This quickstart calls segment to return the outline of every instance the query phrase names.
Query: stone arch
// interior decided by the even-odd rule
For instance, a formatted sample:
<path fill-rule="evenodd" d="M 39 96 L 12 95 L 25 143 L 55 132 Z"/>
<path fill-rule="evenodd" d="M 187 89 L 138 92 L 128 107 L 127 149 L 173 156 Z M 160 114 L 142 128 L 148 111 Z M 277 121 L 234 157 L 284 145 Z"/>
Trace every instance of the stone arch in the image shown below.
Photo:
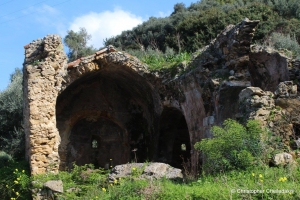
<path fill-rule="evenodd" d="M 93 161 L 93 157 L 86 160 L 70 157 L 72 148 L 78 153 L 85 153 L 87 149 L 80 151 L 79 146 L 74 139 L 81 133 L 76 130 L 84 130 L 92 136 L 88 140 L 88 146 L 95 138 L 100 148 L 102 139 L 110 137 L 97 134 L 93 129 L 101 129 L 103 133 L 107 129 L 114 133 L 109 135 L 115 143 L 121 143 L 121 158 L 114 159 L 114 164 L 129 161 L 133 158 L 134 154 L 131 150 L 137 148 L 137 161 L 141 162 L 152 159 L 156 152 L 159 118 L 162 108 L 156 84 L 157 77 L 148 72 L 147 68 L 137 59 L 126 53 L 118 52 L 111 47 L 101 50 L 90 56 L 79 59 L 71 63 L 67 63 L 67 57 L 64 51 L 62 42 L 60 37 L 56 35 L 48 35 L 42 39 L 34 41 L 25 46 L 24 77 L 24 127 L 26 138 L 26 156 L 29 161 L 32 175 L 48 172 L 55 172 L 66 169 L 73 161 L 82 164 Z M 103 165 L 105 158 L 100 156 L 97 160 L 99 165 Z M 92 149 L 87 154 L 93 154 Z M 108 124 L 106 128 L 103 124 Z"/>
<path fill-rule="evenodd" d="M 158 93 L 153 86 L 132 67 L 129 67 L 126 62 L 122 63 L 108 62 L 108 56 L 117 56 L 119 55 L 107 55 L 107 57 L 94 60 L 87 64 L 85 63 L 69 70 L 65 78 L 67 80 L 57 99 L 56 106 L 56 114 L 57 126 L 61 140 L 58 150 L 60 158 L 60 169 L 70 168 L 73 162 L 80 165 L 89 163 L 93 163 L 105 168 L 112 158 L 114 165 L 123 164 L 131 161 L 136 157 L 132 150 L 137 149 L 136 154 L 138 163 L 152 159 L 156 150 L 156 143 L 158 131 L 158 118 L 161 112 L 161 105 Z M 91 145 L 93 138 L 98 139 L 99 148 L 93 149 Z M 88 66 L 93 66 L 93 68 L 88 68 Z"/>
<path fill-rule="evenodd" d="M 160 132 L 158 147 L 158 157 L 157 155 L 159 161 L 167 163 L 174 167 L 181 168 L 183 167 L 181 163 L 186 162 L 191 159 L 190 158 L 191 145 L 189 133 L 186 121 L 182 111 L 177 108 L 173 107 L 169 107 L 165 106 L 161 115 L 160 119 L 159 134 Z"/>

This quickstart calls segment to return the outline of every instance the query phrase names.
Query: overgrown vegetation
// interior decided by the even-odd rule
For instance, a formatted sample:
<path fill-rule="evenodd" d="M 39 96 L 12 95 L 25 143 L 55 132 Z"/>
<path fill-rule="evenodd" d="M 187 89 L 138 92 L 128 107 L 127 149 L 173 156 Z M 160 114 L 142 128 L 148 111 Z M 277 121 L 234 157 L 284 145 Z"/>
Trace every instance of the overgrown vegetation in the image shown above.
<path fill-rule="evenodd" d="M 158 18 L 152 17 L 147 21 L 129 31 L 125 31 L 119 35 L 105 40 L 105 45 L 113 45 L 118 48 L 125 51 L 132 50 L 139 50 L 144 51 L 150 48 L 154 50 L 159 50 L 165 53 L 168 48 L 174 49 L 177 53 L 184 52 L 194 52 L 206 45 L 214 38 L 229 24 L 236 24 L 246 17 L 250 19 L 256 19 L 261 20 L 254 36 L 254 42 L 262 43 L 268 40 L 273 32 L 281 35 L 287 37 L 291 36 L 295 45 L 299 44 L 300 40 L 300 31 L 298 27 L 300 26 L 300 3 L 296 0 L 253 0 L 249 1 L 243 0 L 203 0 L 192 4 L 187 7 L 181 3 L 175 4 L 173 13 L 169 16 L 164 18 Z"/>
<path fill-rule="evenodd" d="M 157 50 L 153 50 L 149 47 L 148 49 L 144 51 L 136 50 L 129 50 L 126 52 L 134 56 L 135 56 L 143 62 L 147 64 L 149 66 L 149 70 L 160 70 L 165 69 L 173 71 L 172 70 L 172 69 L 177 67 L 180 63 L 185 62 L 187 62 L 186 63 L 190 61 L 192 56 L 191 53 L 186 52 L 176 53 L 173 49 L 169 48 L 168 48 L 164 54 L 162 51 Z"/>
<path fill-rule="evenodd" d="M 86 165 L 81 167 L 75 166 L 74 170 L 70 172 L 61 172 L 58 174 L 45 174 L 32 177 L 34 190 L 43 189 L 42 184 L 49 180 L 62 180 L 64 185 L 64 194 L 57 193 L 58 199 L 71 200 L 109 199 L 113 200 L 118 199 L 128 199 L 132 200 L 136 199 L 191 199 L 284 199 L 289 200 L 300 199 L 300 185 L 298 184 L 300 180 L 300 170 L 291 166 L 272 168 L 265 166 L 253 166 L 245 170 L 233 170 L 225 173 L 219 172 L 213 175 L 202 173 L 195 181 L 180 183 L 164 179 L 158 180 L 144 180 L 136 179 L 135 174 L 126 178 L 121 178 L 113 182 L 109 182 L 106 177 L 108 172 L 102 169 L 94 169 L 92 165 Z M 27 199 L 20 195 L 19 199 Z M 10 182 L 12 182 L 15 177 L 11 177 Z M 24 192 L 18 194 L 25 194 L 25 190 Z M 15 195 L 15 193 L 10 194 Z"/>

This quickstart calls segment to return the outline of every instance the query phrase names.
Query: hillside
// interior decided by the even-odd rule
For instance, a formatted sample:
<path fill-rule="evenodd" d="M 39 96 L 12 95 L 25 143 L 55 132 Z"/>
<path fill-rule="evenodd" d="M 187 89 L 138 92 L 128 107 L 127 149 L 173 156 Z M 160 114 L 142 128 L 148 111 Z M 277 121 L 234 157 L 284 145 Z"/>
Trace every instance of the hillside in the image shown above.
<path fill-rule="evenodd" d="M 296 0 L 213 0 L 204 0 L 192 4 L 187 7 L 181 3 L 174 5 L 174 10 L 170 16 L 163 18 L 150 17 L 149 20 L 136 27 L 131 30 L 125 31 L 120 35 L 110 38 L 105 41 L 105 45 L 112 45 L 124 51 L 136 50 L 140 50 L 144 51 L 148 49 L 157 50 L 165 52 L 170 48 L 178 52 L 194 52 L 208 44 L 214 38 L 229 24 L 236 24 L 245 18 L 261 20 L 253 39 L 254 43 L 274 45 L 276 37 L 272 42 L 272 33 L 278 33 L 291 38 L 300 42 L 300 31 L 298 27 L 300 26 L 300 3 Z"/>

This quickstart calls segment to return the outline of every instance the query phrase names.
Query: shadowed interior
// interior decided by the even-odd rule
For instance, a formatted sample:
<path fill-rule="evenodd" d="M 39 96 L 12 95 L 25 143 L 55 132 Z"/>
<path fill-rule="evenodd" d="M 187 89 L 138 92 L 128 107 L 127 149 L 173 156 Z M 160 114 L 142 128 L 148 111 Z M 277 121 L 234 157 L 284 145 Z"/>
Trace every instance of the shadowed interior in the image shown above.
<path fill-rule="evenodd" d="M 190 159 L 190 152 L 191 148 L 190 143 L 190 139 L 187 125 L 185 119 L 184 115 L 176 108 L 164 107 L 160 120 L 160 132 L 158 152 L 158 160 L 169 164 L 174 167 L 180 168 L 184 167 L 182 165 L 183 161 L 186 162 Z"/>
<path fill-rule="evenodd" d="M 130 162 L 136 158 L 138 162 L 142 162 L 146 160 L 151 160 L 155 152 L 155 145 L 157 136 L 158 118 L 160 114 L 160 103 L 159 96 L 150 84 L 142 77 L 130 68 L 112 65 L 99 71 L 86 74 L 67 87 L 58 97 L 56 106 L 57 126 L 60 134 L 61 140 L 59 148 L 59 155 L 61 160 L 60 169 L 71 168 L 74 162 L 78 165 L 82 165 L 92 163 L 100 167 L 105 167 Z M 134 148 L 138 151 L 133 152 Z"/>

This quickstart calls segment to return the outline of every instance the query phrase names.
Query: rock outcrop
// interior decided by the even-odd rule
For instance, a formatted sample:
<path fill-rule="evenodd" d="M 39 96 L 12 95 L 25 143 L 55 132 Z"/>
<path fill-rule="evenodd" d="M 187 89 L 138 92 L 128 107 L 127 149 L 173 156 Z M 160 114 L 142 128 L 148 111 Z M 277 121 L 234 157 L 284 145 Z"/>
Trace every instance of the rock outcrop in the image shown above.
<path fill-rule="evenodd" d="M 111 171 L 108 178 L 112 182 L 121 178 L 130 178 L 130 177 L 134 179 L 158 179 L 165 178 L 171 180 L 178 181 L 182 181 L 183 179 L 183 175 L 180 169 L 174 168 L 167 164 L 163 163 L 130 163 L 132 164 L 127 164 L 119 165 L 115 166 Z"/>

